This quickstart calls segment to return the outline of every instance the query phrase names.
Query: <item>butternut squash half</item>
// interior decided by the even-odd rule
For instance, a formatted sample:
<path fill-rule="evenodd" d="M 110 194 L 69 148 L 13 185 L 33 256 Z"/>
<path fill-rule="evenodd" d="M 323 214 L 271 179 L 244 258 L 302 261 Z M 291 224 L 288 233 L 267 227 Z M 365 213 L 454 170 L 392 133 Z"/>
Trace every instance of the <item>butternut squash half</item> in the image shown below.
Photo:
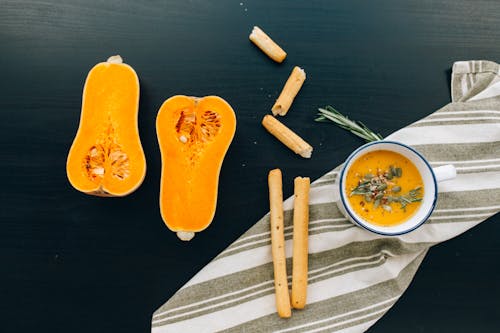
<path fill-rule="evenodd" d="M 167 227 L 178 234 L 179 238 L 187 241 L 193 238 L 196 232 L 202 231 L 209 226 L 213 219 L 216 209 L 219 175 L 223 160 L 235 133 L 236 125 L 235 113 L 229 104 L 220 97 L 214 96 L 199 98 L 178 95 L 170 98 L 163 103 L 157 115 L 156 126 L 161 153 L 162 166 L 160 196 L 160 207 L 161 215 Z"/>
<path fill-rule="evenodd" d="M 139 187 L 145 177 L 146 167 L 146 161 L 139 135 L 138 125 L 139 81 L 133 68 L 123 63 L 121 56 L 112 56 L 107 61 L 95 65 L 90 71 L 86 79 L 83 91 L 81 117 L 77 133 L 69 152 L 66 167 L 68 179 L 74 188 L 87 194 L 102 196 L 124 196 L 132 192 Z"/>

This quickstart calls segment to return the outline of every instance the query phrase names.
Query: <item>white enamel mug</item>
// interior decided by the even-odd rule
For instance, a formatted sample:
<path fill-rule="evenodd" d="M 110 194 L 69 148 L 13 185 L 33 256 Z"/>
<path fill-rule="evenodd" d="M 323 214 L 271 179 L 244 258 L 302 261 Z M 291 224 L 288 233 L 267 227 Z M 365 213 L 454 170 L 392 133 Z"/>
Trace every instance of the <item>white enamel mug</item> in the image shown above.
<path fill-rule="evenodd" d="M 436 204 L 438 192 L 438 183 L 447 180 L 452 179 L 456 177 L 456 168 L 452 165 L 448 165 L 432 168 L 426 159 L 414 149 L 406 145 L 399 142 L 382 140 L 368 143 L 355 150 L 347 159 L 337 179 L 335 186 L 337 204 L 342 213 L 352 222 L 365 229 L 375 233 L 388 236 L 392 236 L 404 234 L 414 230 L 423 224 L 429 217 L 432 213 Z M 364 219 L 355 212 L 347 199 L 349 195 L 346 191 L 345 187 L 347 172 L 357 158 L 367 153 L 379 150 L 386 150 L 398 153 L 409 159 L 416 167 L 422 178 L 424 186 L 424 196 L 420 205 L 416 212 L 406 220 L 399 224 L 392 226 L 382 226 L 374 224 Z"/>

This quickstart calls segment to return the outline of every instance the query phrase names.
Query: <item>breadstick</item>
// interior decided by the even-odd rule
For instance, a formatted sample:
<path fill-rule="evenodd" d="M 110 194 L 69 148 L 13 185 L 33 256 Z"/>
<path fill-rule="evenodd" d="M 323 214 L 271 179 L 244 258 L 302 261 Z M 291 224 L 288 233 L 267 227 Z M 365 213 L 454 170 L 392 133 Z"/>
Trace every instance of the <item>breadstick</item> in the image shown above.
<path fill-rule="evenodd" d="M 287 279 L 286 264 L 284 236 L 283 205 L 282 182 L 282 176 L 280 168 L 269 171 L 268 179 L 270 206 L 270 220 L 272 253 L 274 270 L 275 292 L 276 304 L 278 315 L 283 318 L 287 318 L 291 316 L 291 309 L 289 292 Z"/>
<path fill-rule="evenodd" d="M 284 116 L 288 111 L 294 99 L 298 93 L 302 86 L 306 78 L 306 73 L 301 67 L 295 66 L 292 71 L 281 93 L 272 108 L 272 112 L 274 116 L 279 115 Z"/>
<path fill-rule="evenodd" d="M 292 286 L 291 299 L 292 307 L 296 309 L 302 309 L 306 306 L 306 301 L 308 277 L 308 236 L 309 208 L 308 203 L 309 199 L 310 179 L 307 177 L 296 177 L 294 180 L 294 200 L 293 223 L 293 257 L 292 280 Z"/>
<path fill-rule="evenodd" d="M 284 50 L 280 47 L 263 31 L 258 27 L 254 26 L 249 38 L 253 43 L 257 46 L 267 55 L 276 62 L 281 63 L 285 58 L 287 54 Z"/>
<path fill-rule="evenodd" d="M 280 141 L 297 154 L 305 158 L 310 158 L 312 154 L 313 147 L 310 145 L 299 136 L 271 115 L 265 115 L 262 121 L 262 125 L 274 136 Z"/>

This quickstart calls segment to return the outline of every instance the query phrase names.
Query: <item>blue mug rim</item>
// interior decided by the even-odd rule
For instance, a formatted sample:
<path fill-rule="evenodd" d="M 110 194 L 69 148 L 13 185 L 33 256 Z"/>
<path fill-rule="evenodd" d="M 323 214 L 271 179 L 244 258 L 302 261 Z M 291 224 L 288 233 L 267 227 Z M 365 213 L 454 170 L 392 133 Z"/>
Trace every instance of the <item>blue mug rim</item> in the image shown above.
<path fill-rule="evenodd" d="M 339 186 L 340 198 L 347 214 L 361 227 L 376 234 L 387 236 L 394 236 L 406 234 L 416 229 L 426 222 L 434 210 L 437 200 L 437 196 L 438 190 L 436 177 L 432 168 L 427 160 L 417 151 L 413 148 L 400 142 L 388 140 L 381 140 L 367 143 L 353 151 L 346 160 L 339 176 L 340 177 Z M 359 220 L 351 211 L 344 198 L 343 191 L 343 178 L 347 166 L 352 159 L 362 150 L 374 145 L 380 144 L 383 143 L 387 143 L 401 146 L 415 153 L 425 164 L 429 170 L 432 177 L 435 191 L 433 201 L 429 210 L 425 217 L 411 228 L 398 232 L 385 232 L 378 230 L 372 228 L 364 222 Z"/>

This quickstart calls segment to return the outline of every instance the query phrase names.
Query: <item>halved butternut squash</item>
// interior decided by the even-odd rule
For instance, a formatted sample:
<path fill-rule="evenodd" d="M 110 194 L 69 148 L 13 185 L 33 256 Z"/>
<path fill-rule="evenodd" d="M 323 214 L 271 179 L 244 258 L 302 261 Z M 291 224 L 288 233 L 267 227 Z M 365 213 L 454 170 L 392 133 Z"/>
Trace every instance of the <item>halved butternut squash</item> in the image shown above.
<path fill-rule="evenodd" d="M 179 95 L 170 98 L 163 103 L 157 115 L 156 126 L 161 153 L 162 166 L 160 194 L 160 207 L 161 215 L 167 227 L 176 233 L 181 240 L 189 240 L 193 237 L 195 232 L 201 231 L 208 227 L 212 221 L 215 213 L 217 200 L 219 175 L 223 160 L 235 133 L 236 125 L 235 113 L 229 104 L 221 98 L 216 96 L 211 96 L 200 98 Z"/>
<path fill-rule="evenodd" d="M 66 168 L 69 181 L 75 189 L 88 194 L 102 196 L 123 196 L 129 194 L 139 187 L 145 177 L 146 167 L 145 157 L 139 136 L 138 124 L 139 80 L 133 68 L 123 63 L 120 56 L 113 56 L 106 61 L 94 66 L 90 71 L 85 82 L 82 99 L 82 107 L 79 128 L 68 155 Z"/>

